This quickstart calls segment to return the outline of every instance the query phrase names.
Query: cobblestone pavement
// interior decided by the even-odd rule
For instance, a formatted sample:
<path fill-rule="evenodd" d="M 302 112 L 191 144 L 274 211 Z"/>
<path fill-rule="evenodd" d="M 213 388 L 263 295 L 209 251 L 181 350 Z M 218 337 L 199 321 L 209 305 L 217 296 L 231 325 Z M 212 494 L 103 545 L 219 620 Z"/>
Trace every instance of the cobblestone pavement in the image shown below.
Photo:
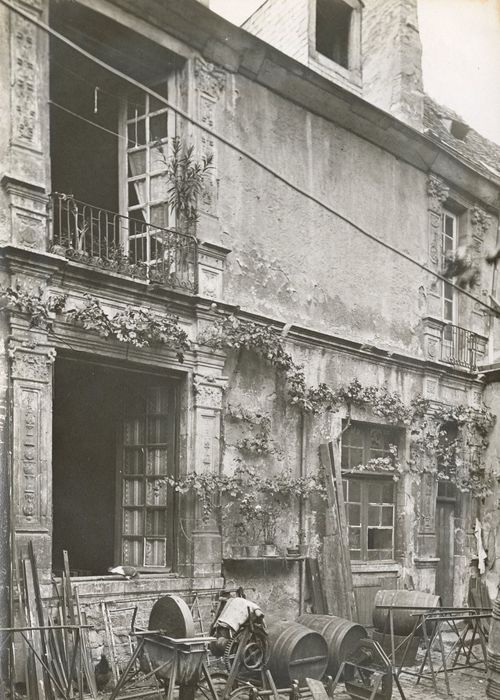
<path fill-rule="evenodd" d="M 443 700 L 451 697 L 455 700 L 473 700 L 486 698 L 486 673 L 477 671 L 471 669 L 470 671 L 455 671 L 449 675 L 451 696 L 447 694 L 444 678 L 440 678 L 437 684 L 438 692 L 434 691 L 431 681 L 426 681 L 416 685 L 413 679 L 402 676 L 401 681 L 405 695 L 407 700 Z M 342 690 L 339 688 L 335 693 L 335 700 L 352 700 L 350 696 L 345 692 L 342 685 Z M 393 687 L 392 700 L 399 700 L 400 696 L 395 685 Z"/>

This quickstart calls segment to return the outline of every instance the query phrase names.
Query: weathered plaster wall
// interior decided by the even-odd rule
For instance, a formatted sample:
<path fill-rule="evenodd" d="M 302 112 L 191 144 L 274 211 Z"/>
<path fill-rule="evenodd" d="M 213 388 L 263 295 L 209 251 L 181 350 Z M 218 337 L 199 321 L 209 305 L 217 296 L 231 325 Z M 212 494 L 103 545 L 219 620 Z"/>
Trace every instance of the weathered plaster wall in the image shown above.
<path fill-rule="evenodd" d="M 431 282 L 422 271 L 364 236 L 347 223 L 276 179 L 259 167 L 221 145 L 219 149 L 219 210 L 225 245 L 232 249 L 228 262 L 226 298 L 248 309 L 329 332 L 416 354 L 418 350 L 417 331 L 420 320 L 419 288 Z M 218 116 L 226 134 L 293 182 L 369 232 L 426 263 L 427 239 L 426 175 L 371 144 L 238 76 L 226 94 L 226 111 Z"/>

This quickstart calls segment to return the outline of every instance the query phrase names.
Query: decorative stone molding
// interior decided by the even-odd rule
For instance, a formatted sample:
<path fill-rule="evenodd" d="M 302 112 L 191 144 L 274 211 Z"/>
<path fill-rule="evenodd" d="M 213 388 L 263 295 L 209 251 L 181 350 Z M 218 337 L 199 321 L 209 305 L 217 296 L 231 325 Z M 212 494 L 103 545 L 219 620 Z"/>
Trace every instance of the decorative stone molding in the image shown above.
<path fill-rule="evenodd" d="M 414 561 L 415 568 L 420 569 L 436 569 L 437 565 L 440 560 L 438 557 L 424 557 L 420 558 L 415 556 Z"/>
<path fill-rule="evenodd" d="M 222 410 L 222 404 L 223 394 L 227 387 L 227 378 L 201 374 L 195 374 L 193 380 L 193 388 L 195 393 L 195 397 L 196 406 L 213 409 L 218 411 Z"/>
<path fill-rule="evenodd" d="M 442 207 L 449 194 L 449 189 L 442 180 L 431 174 L 427 182 L 429 234 L 429 258 L 431 263 L 437 267 L 440 261 L 440 246 L 441 224 Z"/>
<path fill-rule="evenodd" d="M 47 237 L 47 206 L 49 201 L 42 188 L 27 182 L 22 182 L 8 176 L 3 176 L 1 183 L 10 201 L 11 219 L 11 240 L 17 245 L 30 249 L 45 250 Z"/>
<path fill-rule="evenodd" d="M 13 143 L 36 151 L 40 151 L 41 143 L 39 93 L 38 38 L 38 29 L 32 22 L 15 13 L 11 13 L 12 22 L 11 41 L 11 63 L 12 69 L 11 82 L 12 88 L 11 92 L 12 108 L 11 134 Z M 34 9 L 40 9 L 40 4 L 32 0 L 30 7 Z"/>
<path fill-rule="evenodd" d="M 439 400 L 439 383 L 436 378 L 432 378 L 426 377 L 424 381 L 424 390 L 423 392 L 424 398 L 431 400 Z"/>
<path fill-rule="evenodd" d="M 422 319 L 423 327 L 423 340 L 425 359 L 433 361 L 440 361 L 441 357 L 441 346 L 442 332 L 445 325 L 445 322 L 434 317 L 427 316 Z"/>
<path fill-rule="evenodd" d="M 443 204 L 447 199 L 449 195 L 449 187 L 439 178 L 433 175 L 430 175 L 427 184 L 427 192 L 429 199 L 429 206 L 428 208 L 438 213 L 440 213 Z"/>
<path fill-rule="evenodd" d="M 484 237 L 488 230 L 490 225 L 491 217 L 478 206 L 476 204 L 472 209 L 470 214 L 470 218 L 473 229 L 473 236 L 482 240 L 484 239 Z"/>
<path fill-rule="evenodd" d="M 24 345 L 20 345 L 10 344 L 8 354 L 11 361 L 11 377 L 14 379 L 29 380 L 29 381 L 46 383 L 50 380 L 52 367 L 57 352 L 51 348 L 45 351 L 37 351 L 30 349 Z"/>
<path fill-rule="evenodd" d="M 222 68 L 213 63 L 208 62 L 199 57 L 194 58 L 194 73 L 198 89 L 216 100 L 225 87 L 226 81 L 226 71 Z"/>
<path fill-rule="evenodd" d="M 213 129 L 215 125 L 215 111 L 216 103 L 226 84 L 226 73 L 224 69 L 212 63 L 207 62 L 197 56 L 194 60 L 194 70 L 195 82 L 198 95 L 198 119 L 209 129 Z M 213 166 L 207 175 L 200 202 L 200 211 L 216 216 L 217 194 L 216 145 L 214 137 L 207 132 L 202 132 L 200 138 L 200 149 L 202 156 L 211 157 Z"/>
<path fill-rule="evenodd" d="M 434 474 L 426 472 L 422 474 L 421 482 L 420 503 L 420 523 L 419 532 L 422 534 L 435 534 L 435 507 L 437 491 L 437 482 Z"/>
<path fill-rule="evenodd" d="M 210 299 L 223 300 L 223 276 L 227 254 L 230 252 L 227 248 L 206 242 L 199 245 L 198 252 L 198 270 L 199 294 Z"/>

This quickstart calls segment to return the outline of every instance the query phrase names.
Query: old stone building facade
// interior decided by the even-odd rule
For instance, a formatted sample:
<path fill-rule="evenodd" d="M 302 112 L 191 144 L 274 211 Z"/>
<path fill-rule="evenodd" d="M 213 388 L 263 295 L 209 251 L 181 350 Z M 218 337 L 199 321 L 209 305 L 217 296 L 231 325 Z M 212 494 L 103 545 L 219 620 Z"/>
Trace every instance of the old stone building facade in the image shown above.
<path fill-rule="evenodd" d="M 5 0 L 0 6 L 1 161 L 0 230 L 2 285 L 12 290 L 1 318 L 1 527 L 2 623 L 8 621 L 13 601 L 10 564 L 34 541 L 44 595 L 51 598 L 51 574 L 60 570 L 62 550 L 68 550 L 82 602 L 97 625 L 102 600 L 143 600 L 146 608 L 160 592 L 218 588 L 225 582 L 256 587 L 255 595 L 269 613 L 292 618 L 310 602 L 301 559 L 284 555 L 303 532 L 321 563 L 324 505 L 311 503 L 282 517 L 276 534 L 279 557 L 235 557 L 230 534 L 202 518 L 191 498 L 181 498 L 171 481 L 189 472 L 230 473 L 243 462 L 265 474 L 311 475 L 319 468 L 318 445 L 337 440 L 345 473 L 352 570 L 360 620 L 368 621 L 374 590 L 407 586 L 442 594 L 450 604 L 465 601 L 470 563 L 477 553 L 473 532 L 480 501 L 468 492 L 446 490 L 429 455 L 412 455 L 411 426 L 366 402 L 339 403 L 335 411 L 303 412 L 288 399 L 282 373 L 249 348 L 214 347 L 202 340 L 224 313 L 273 329 L 296 364 L 303 364 L 307 385 L 379 387 L 406 407 L 421 394 L 431 415 L 459 406 L 480 409 L 484 383 L 477 367 L 494 363 L 499 326 L 489 310 L 497 273 L 483 258 L 497 243 L 500 174 L 493 165 L 500 150 L 473 132 L 458 138 L 461 121 L 426 98 L 422 86 L 416 5 L 414 1 L 300 0 L 266 3 L 243 29 L 234 27 L 194 0 L 77 0 Z M 175 135 L 199 157 L 213 157 L 198 202 L 197 231 L 184 231 L 168 207 L 169 167 L 158 144 L 169 149 Z M 463 245 L 473 249 L 477 268 L 475 285 L 462 291 L 441 277 L 445 253 Z M 136 342 L 140 329 L 127 315 L 144 308 L 156 322 L 171 320 L 179 342 Z M 286 3 L 291 40 L 265 34 Z M 141 578 L 125 582 L 106 573 L 117 562 L 140 568 Z M 266 419 L 266 450 L 249 449 L 263 415 Z M 332 49 L 317 25 L 318 12 L 335 35 Z M 391 470 L 377 469 L 373 459 L 389 460 Z M 401 468 L 396 474 L 390 446 L 395 447 Z M 398 41 L 381 42 L 388 32 Z"/>

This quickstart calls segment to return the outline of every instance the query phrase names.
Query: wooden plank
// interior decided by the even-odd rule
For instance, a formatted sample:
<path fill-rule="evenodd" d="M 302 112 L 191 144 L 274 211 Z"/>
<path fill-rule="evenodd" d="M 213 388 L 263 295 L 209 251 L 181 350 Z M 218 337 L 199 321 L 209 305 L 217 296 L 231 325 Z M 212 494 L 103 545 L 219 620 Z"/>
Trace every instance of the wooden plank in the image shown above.
<path fill-rule="evenodd" d="M 356 612 L 356 603 L 354 595 L 351 569 L 347 537 L 347 522 L 344 504 L 338 447 L 335 443 L 320 444 L 319 452 L 321 463 L 324 470 L 327 495 L 327 506 L 325 516 L 325 527 L 326 531 L 323 549 L 323 567 L 322 574 L 324 595 L 328 613 L 349 619 L 355 618 Z"/>
<path fill-rule="evenodd" d="M 312 601 L 313 613 L 318 614 L 323 614 L 327 612 L 318 561 L 317 559 L 310 558 L 306 558 L 306 569 L 308 576 L 310 589 L 312 596 Z"/>
<path fill-rule="evenodd" d="M 46 627 L 44 607 L 41 595 L 41 591 L 39 582 L 37 562 L 33 546 L 32 540 L 28 541 L 28 554 L 30 562 L 33 581 L 34 600 L 38 621 L 38 625 L 43 628 Z M 40 636 L 42 651 L 42 657 L 49 668 L 50 666 L 50 654 L 47 635 L 45 629 L 40 629 Z M 53 700 L 54 694 L 51 684 L 46 671 L 44 671 L 46 691 L 49 700 Z"/>
<path fill-rule="evenodd" d="M 46 696 L 45 692 L 44 671 L 43 667 L 40 661 L 43 653 L 40 632 L 35 630 L 26 633 L 39 659 L 29 650 L 28 645 L 25 646 L 29 657 L 31 657 L 33 666 L 33 688 L 30 688 L 30 698 L 38 698 L 38 700 L 45 700 Z M 25 559 L 23 562 L 23 572 L 25 588 L 26 614 L 28 625 L 34 627 L 38 626 L 38 617 L 36 609 L 33 576 L 30 561 Z"/>
<path fill-rule="evenodd" d="M 319 680 L 308 678 L 306 678 L 306 683 L 311 693 L 313 700 L 329 700 L 329 697 L 325 688 L 324 684 Z"/>

